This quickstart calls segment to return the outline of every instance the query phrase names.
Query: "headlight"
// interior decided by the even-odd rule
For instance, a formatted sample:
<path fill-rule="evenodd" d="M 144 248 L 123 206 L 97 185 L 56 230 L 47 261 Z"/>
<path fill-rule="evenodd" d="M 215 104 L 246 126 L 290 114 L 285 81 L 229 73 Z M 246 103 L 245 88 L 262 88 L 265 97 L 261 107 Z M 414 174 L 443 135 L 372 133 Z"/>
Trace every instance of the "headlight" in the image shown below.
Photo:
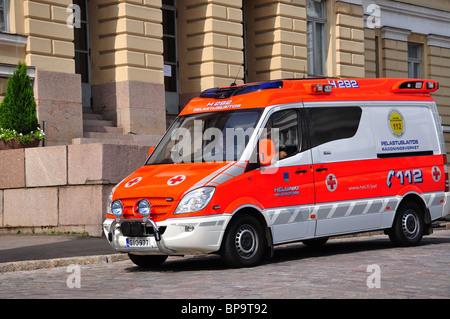
<path fill-rule="evenodd" d="M 144 217 L 148 217 L 146 216 L 150 215 L 151 210 L 151 206 L 148 200 L 144 199 L 143 199 L 139 201 L 138 206 L 138 212 Z"/>
<path fill-rule="evenodd" d="M 122 216 L 123 212 L 123 206 L 120 200 L 116 200 L 112 203 L 111 208 L 111 212 L 118 218 L 120 218 Z"/>
<path fill-rule="evenodd" d="M 174 213 L 175 214 L 190 213 L 202 210 L 208 204 L 212 197 L 215 191 L 215 187 L 203 187 L 198 189 L 197 189 L 190 192 L 184 196 L 178 205 Z"/>

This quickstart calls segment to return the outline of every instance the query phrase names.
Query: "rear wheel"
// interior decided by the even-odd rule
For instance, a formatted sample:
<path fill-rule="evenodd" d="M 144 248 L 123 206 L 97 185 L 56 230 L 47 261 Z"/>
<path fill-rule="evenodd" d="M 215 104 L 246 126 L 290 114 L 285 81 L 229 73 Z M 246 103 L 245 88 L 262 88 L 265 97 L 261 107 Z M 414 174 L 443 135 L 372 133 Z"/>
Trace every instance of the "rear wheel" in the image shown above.
<path fill-rule="evenodd" d="M 259 222 L 255 217 L 249 215 L 245 215 L 236 218 L 231 221 L 223 240 L 223 246 L 221 252 L 221 256 L 227 264 L 233 267 L 246 267 L 253 266 L 259 263 L 262 259 L 264 251 L 264 243 L 263 228 Z"/>
<path fill-rule="evenodd" d="M 168 257 L 167 255 L 136 255 L 129 253 L 128 255 L 131 261 L 138 266 L 146 268 L 155 267 L 159 266 L 165 262 Z"/>
<path fill-rule="evenodd" d="M 392 242 L 397 245 L 404 246 L 409 246 L 418 244 L 421 240 L 423 235 L 424 229 L 424 215 L 420 207 L 416 203 L 412 202 L 407 202 L 399 208 L 395 217 L 393 226 L 389 233 L 389 237 Z"/>

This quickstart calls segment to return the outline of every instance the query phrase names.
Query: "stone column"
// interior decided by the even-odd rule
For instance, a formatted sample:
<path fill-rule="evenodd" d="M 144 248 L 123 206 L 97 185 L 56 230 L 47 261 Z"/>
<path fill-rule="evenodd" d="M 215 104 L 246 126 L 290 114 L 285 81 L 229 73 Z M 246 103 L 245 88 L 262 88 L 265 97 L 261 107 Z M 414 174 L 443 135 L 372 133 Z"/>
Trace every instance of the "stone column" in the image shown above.
<path fill-rule="evenodd" d="M 34 87 L 38 118 L 40 123 L 47 122 L 47 145 L 70 144 L 73 138 L 82 137 L 83 133 L 82 124 L 81 81 L 80 76 L 75 73 L 74 48 L 73 39 L 74 41 L 73 29 L 67 25 L 67 19 L 69 15 L 66 8 L 73 2 L 69 0 L 47 1 L 41 0 L 23 1 L 24 21 L 24 33 L 27 37 L 27 42 L 25 60 L 27 65 L 36 67 Z"/>
<path fill-rule="evenodd" d="M 91 25 L 90 29 L 91 43 L 92 96 L 94 110 L 99 113 L 103 113 L 106 118 L 114 121 L 127 133 L 154 135 L 162 135 L 165 131 L 165 100 L 163 70 L 163 61 L 162 20 L 161 1 L 156 0 L 136 1 L 103 0 L 89 2 L 90 17 Z"/>
<path fill-rule="evenodd" d="M 78 74 L 73 74 L 58 72 L 47 71 L 37 68 L 34 84 L 34 91 L 37 108 L 37 113 L 40 125 L 46 121 L 46 141 L 47 145 L 62 145 L 71 144 L 73 138 L 83 137 L 81 90 L 81 76 Z"/>
<path fill-rule="evenodd" d="M 428 70 L 429 78 L 438 81 L 440 88 L 431 95 L 436 101 L 442 120 L 442 124 L 446 127 L 450 127 L 450 80 L 449 76 L 450 72 L 450 38 L 448 37 L 433 35 L 428 35 L 427 38 L 428 51 L 429 53 L 427 66 Z M 447 129 L 444 133 L 444 137 L 446 145 L 447 155 L 450 159 L 450 133 Z M 450 220 L 450 215 L 447 215 L 446 220 Z"/>
<path fill-rule="evenodd" d="M 408 56 L 407 47 L 408 36 L 412 31 L 391 27 L 383 27 L 381 31 L 382 39 L 382 52 L 383 74 L 380 76 L 387 77 L 401 77 L 408 78 Z"/>
<path fill-rule="evenodd" d="M 449 76 L 450 72 L 450 37 L 446 37 L 433 35 L 428 35 L 427 38 L 428 50 L 429 54 L 427 67 L 428 69 L 429 78 L 438 81 L 440 86 L 439 90 L 432 94 L 433 97 L 440 108 L 440 113 L 442 117 L 443 125 L 450 126 L 450 80 Z M 450 145 L 448 145 L 446 150 L 450 151 Z M 449 135 L 449 142 L 450 140 L 450 133 L 446 133 Z"/>
<path fill-rule="evenodd" d="M 306 0 L 294 1 L 275 1 L 271 4 L 253 0 L 246 2 L 247 42 L 248 56 L 249 82 L 288 78 L 302 78 L 307 72 Z"/>
<path fill-rule="evenodd" d="M 336 63 L 333 75 L 339 77 L 365 77 L 364 46 L 364 24 L 363 9 L 361 5 L 357 5 L 336 1 L 336 24 L 335 29 L 336 43 L 336 54 L 335 52 Z"/>
<path fill-rule="evenodd" d="M 242 83 L 243 75 L 243 38 L 241 0 L 221 1 L 201 0 L 178 2 L 178 23 L 179 51 L 180 63 L 179 67 L 180 77 L 180 100 L 185 102 L 205 89 L 220 86 L 229 86 L 236 78 L 237 83 Z"/>

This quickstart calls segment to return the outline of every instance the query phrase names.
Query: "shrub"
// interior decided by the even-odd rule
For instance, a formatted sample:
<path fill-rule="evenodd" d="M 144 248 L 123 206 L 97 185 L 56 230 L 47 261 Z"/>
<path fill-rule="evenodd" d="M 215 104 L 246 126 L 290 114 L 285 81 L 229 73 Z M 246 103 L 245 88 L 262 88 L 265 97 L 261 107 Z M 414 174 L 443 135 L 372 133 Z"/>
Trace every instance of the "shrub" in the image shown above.
<path fill-rule="evenodd" d="M 39 127 L 36 111 L 36 105 L 30 77 L 27 74 L 27 68 L 25 64 L 20 61 L 12 77 L 8 80 L 6 94 L 0 105 L 0 140 L 6 142 L 17 137 L 20 144 L 26 144 L 36 140 L 41 140 L 46 137 Z"/>
<path fill-rule="evenodd" d="M 36 104 L 30 78 L 27 74 L 27 68 L 24 62 L 19 62 L 19 63 L 12 77 L 8 79 L 7 86 L 6 95 L 0 105 L 0 128 L 7 130 L 14 130 L 19 134 L 26 135 L 37 130 L 39 127 L 36 111 Z"/>

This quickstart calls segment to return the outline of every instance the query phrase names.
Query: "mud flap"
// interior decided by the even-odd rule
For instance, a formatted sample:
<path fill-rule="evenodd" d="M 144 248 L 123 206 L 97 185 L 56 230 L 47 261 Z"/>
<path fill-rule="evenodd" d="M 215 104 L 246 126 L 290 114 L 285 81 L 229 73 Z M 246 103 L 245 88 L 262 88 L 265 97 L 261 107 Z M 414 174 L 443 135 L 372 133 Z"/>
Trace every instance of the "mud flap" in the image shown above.
<path fill-rule="evenodd" d="M 430 212 L 428 208 L 425 209 L 424 222 L 424 230 L 423 234 L 425 235 L 429 235 L 433 234 L 433 229 L 432 225 L 431 216 Z"/>
<path fill-rule="evenodd" d="M 266 249 L 265 256 L 267 259 L 271 259 L 274 255 L 274 248 L 273 241 L 272 232 L 270 227 L 266 227 L 265 233 L 266 241 Z"/>

